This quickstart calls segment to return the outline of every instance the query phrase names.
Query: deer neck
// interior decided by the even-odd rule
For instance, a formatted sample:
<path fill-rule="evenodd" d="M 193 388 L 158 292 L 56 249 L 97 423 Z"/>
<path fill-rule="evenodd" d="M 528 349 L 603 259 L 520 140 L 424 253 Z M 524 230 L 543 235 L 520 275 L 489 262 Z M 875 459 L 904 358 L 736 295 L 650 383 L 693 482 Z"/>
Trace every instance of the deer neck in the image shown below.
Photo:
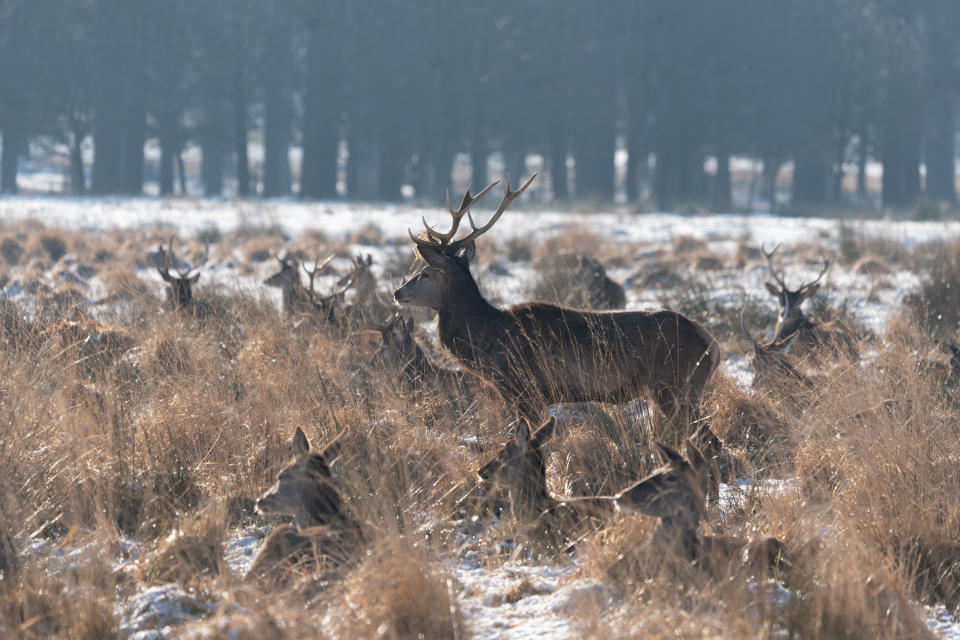
<path fill-rule="evenodd" d="M 452 299 L 446 301 L 438 313 L 438 330 L 441 343 L 460 361 L 475 369 L 482 356 L 491 354 L 497 338 L 502 334 L 503 312 L 490 304 L 484 299 L 472 277 Z"/>
<path fill-rule="evenodd" d="M 302 510 L 294 516 L 296 526 L 300 529 L 326 524 L 336 526 L 349 521 L 343 512 L 342 502 L 337 492 L 321 486 L 311 495 L 306 499 Z"/>
<path fill-rule="evenodd" d="M 692 561 L 697 557 L 699 545 L 699 536 L 697 530 L 697 518 L 682 515 L 669 518 L 662 518 L 654 530 L 650 542 L 658 549 L 672 549 L 677 551 L 683 559 Z"/>

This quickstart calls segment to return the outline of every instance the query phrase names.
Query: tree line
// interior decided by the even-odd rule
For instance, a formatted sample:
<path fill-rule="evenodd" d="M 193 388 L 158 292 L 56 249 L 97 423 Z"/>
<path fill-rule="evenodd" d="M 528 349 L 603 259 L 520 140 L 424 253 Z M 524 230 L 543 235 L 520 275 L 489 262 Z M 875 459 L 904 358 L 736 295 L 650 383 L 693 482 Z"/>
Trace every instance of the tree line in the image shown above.
<path fill-rule="evenodd" d="M 954 122 L 957 107 L 960 4 L 949 0 L 729 0 L 725 2 L 678 0 L 489 0 L 485 2 L 294 0 L 273 3 L 251 0 L 0 0 L 0 191 L 16 192 L 18 162 L 38 140 L 68 148 L 72 193 L 141 194 L 145 183 L 145 143 L 152 140 L 160 149 L 156 179 L 161 195 L 187 192 L 186 149 L 200 148 L 199 181 L 206 196 L 222 194 L 225 175 L 235 179 L 239 196 L 330 198 L 400 199 L 405 185 L 423 198 L 444 192 L 456 158 L 483 184 L 489 158 L 495 153 L 508 173 L 519 177 L 530 154 L 540 155 L 553 198 L 614 198 L 616 149 L 626 151 L 626 197 L 632 202 L 648 196 L 662 209 L 697 201 L 722 210 L 731 206 L 730 157 L 756 158 L 764 164 L 758 192 L 772 202 L 780 168 L 792 166 L 791 202 L 800 206 L 830 206 L 867 193 L 866 164 L 882 162 L 882 204 L 891 207 L 908 207 L 921 198 L 955 203 Z M 257 175 L 251 174 L 251 141 L 262 155 Z M 856 176 L 852 195 L 843 191 L 844 176 Z M 93 166 L 85 167 L 84 148 L 92 142 Z"/>

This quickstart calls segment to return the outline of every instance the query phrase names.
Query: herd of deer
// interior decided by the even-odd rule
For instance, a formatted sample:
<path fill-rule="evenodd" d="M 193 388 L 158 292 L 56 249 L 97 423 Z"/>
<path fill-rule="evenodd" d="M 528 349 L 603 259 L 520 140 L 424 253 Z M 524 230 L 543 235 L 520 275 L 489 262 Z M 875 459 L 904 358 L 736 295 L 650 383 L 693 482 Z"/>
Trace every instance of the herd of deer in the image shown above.
<path fill-rule="evenodd" d="M 424 222 L 424 233 L 409 235 L 424 265 L 393 293 L 398 304 L 424 307 L 437 312 L 439 341 L 463 369 L 493 388 L 518 415 L 514 437 L 477 471 L 478 493 L 488 500 L 505 500 L 511 514 L 522 520 L 541 520 L 556 528 L 599 527 L 616 512 L 645 514 L 660 520 L 648 544 L 709 570 L 745 558 L 768 571 L 787 566 L 783 543 L 773 538 L 749 539 L 702 534 L 700 526 L 718 481 L 716 460 L 723 446 L 700 409 L 705 387 L 722 360 L 719 345 L 705 328 L 675 311 L 583 311 L 543 302 L 530 302 L 502 309 L 487 302 L 469 270 L 477 238 L 489 230 L 536 177 L 536 173 L 514 191 L 507 177 L 503 199 L 488 222 L 478 228 L 469 211 L 496 183 L 471 196 L 469 188 L 456 210 L 446 201 L 453 223 L 445 233 Z M 548 493 L 543 446 L 555 432 L 555 418 L 544 419 L 551 405 L 581 402 L 619 403 L 642 397 L 650 398 L 660 410 L 654 425 L 656 436 L 685 446 L 683 455 L 659 441 L 656 446 L 664 465 L 617 495 L 561 500 Z M 294 434 L 291 460 L 278 474 L 276 483 L 256 504 L 262 514 L 292 516 L 295 523 L 275 527 L 252 564 L 247 577 L 257 580 L 284 581 L 295 566 L 306 564 L 332 570 L 348 565 L 369 540 L 363 525 L 349 515 L 331 472 L 341 437 L 315 452 L 299 427 Z M 858 358 L 855 339 L 840 328 L 808 319 L 800 307 L 817 291 L 830 263 L 825 261 L 817 278 L 791 291 L 773 264 L 775 250 L 764 252 L 773 280 L 766 287 L 781 305 L 772 341 L 761 344 L 750 335 L 741 312 L 740 326 L 753 347 L 757 383 L 776 379 L 809 388 L 813 383 L 783 357 L 788 350 L 811 354 L 827 348 L 852 359 Z M 354 260 L 353 269 L 329 296 L 314 292 L 314 277 L 330 261 L 318 261 L 308 274 L 310 286 L 303 286 L 295 258 L 279 257 L 280 271 L 264 282 L 281 289 L 283 309 L 291 316 L 338 331 L 348 329 L 357 314 L 367 322 L 394 313 L 394 307 L 379 299 L 369 257 Z M 413 323 L 397 314 L 381 328 L 379 358 L 395 367 L 413 388 L 461 387 L 463 374 L 433 365 L 413 338 Z M 172 306 L 188 308 L 199 272 L 168 273 L 171 248 L 159 250 L 165 265 L 157 268 L 169 287 Z M 616 308 L 624 307 L 623 290 L 612 287 L 600 264 L 584 260 L 587 283 L 597 283 L 589 298 Z M 355 304 L 348 310 L 344 295 L 351 286 L 356 292 Z M 470 232 L 457 239 L 464 216 L 469 220 Z"/>

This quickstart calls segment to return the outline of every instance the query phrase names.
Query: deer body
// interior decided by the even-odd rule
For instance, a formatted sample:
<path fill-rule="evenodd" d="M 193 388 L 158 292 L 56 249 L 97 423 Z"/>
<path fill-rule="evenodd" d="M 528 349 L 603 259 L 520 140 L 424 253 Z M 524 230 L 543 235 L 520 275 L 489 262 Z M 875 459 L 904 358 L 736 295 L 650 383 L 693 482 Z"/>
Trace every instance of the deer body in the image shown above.
<path fill-rule="evenodd" d="M 490 185 L 473 198 L 468 191 L 458 212 L 451 210 L 455 222 L 451 231 L 442 235 L 428 226 L 426 239 L 411 236 L 427 265 L 394 292 L 399 303 L 425 306 L 438 312 L 439 339 L 460 364 L 493 385 L 504 399 L 533 424 L 539 422 L 546 407 L 557 403 L 586 401 L 619 402 L 650 394 L 666 417 L 684 431 L 699 414 L 699 402 L 706 383 L 721 360 L 717 342 L 699 325 L 673 311 L 635 311 L 601 312 L 575 310 L 543 302 L 528 303 L 501 310 L 485 301 L 468 267 L 475 251 L 474 239 L 492 226 L 510 203 L 531 183 L 533 176 L 518 191 L 510 191 L 508 179 L 506 193 L 496 213 L 483 228 L 476 228 L 465 238 L 451 242 L 464 212 L 494 185 Z"/>
<path fill-rule="evenodd" d="M 344 288 L 326 297 L 317 296 L 313 291 L 313 278 L 322 266 L 334 256 L 331 256 L 321 263 L 317 263 L 312 271 L 307 271 L 311 281 L 311 288 L 304 287 L 300 279 L 297 261 L 292 258 L 276 258 L 280 264 L 280 271 L 267 278 L 263 283 L 281 290 L 283 311 L 290 316 L 305 315 L 322 320 L 328 326 L 338 327 L 344 324 L 344 300 L 346 291 L 352 283 L 347 283 Z"/>
<path fill-rule="evenodd" d="M 397 370 L 403 383 L 408 389 L 421 390 L 427 387 L 439 388 L 455 394 L 462 393 L 464 386 L 464 380 L 461 372 L 438 366 L 431 362 L 413 336 L 413 319 L 404 320 L 398 312 L 380 330 L 380 344 L 375 359 Z"/>
<path fill-rule="evenodd" d="M 339 437 L 320 452 L 311 452 L 309 442 L 301 429 L 297 427 L 293 442 L 293 460 L 278 473 L 277 483 L 256 502 L 257 510 L 266 515 L 282 515 L 293 516 L 295 524 L 284 524 L 275 528 L 268 536 L 246 575 L 245 579 L 277 583 L 286 581 L 292 568 L 305 565 L 321 564 L 333 570 L 349 563 L 350 559 L 363 544 L 364 538 L 361 525 L 346 513 L 339 493 L 333 484 L 330 466 L 339 449 Z"/>
<path fill-rule="evenodd" d="M 507 509 L 515 517 L 521 520 L 543 519 L 553 527 L 565 532 L 587 526 L 598 527 L 614 513 L 614 505 L 610 497 L 581 497 L 565 500 L 556 499 L 547 490 L 545 457 L 542 447 L 554 434 L 556 421 L 552 416 L 532 434 L 526 419 L 519 420 L 513 439 L 502 446 L 495 457 L 477 470 L 480 493 L 484 495 L 488 502 L 502 494 L 506 496 Z"/>
<path fill-rule="evenodd" d="M 587 300 L 591 309 L 623 309 L 626 304 L 626 298 L 623 286 L 610 278 L 606 273 L 604 266 L 597 260 L 581 254 L 578 258 L 578 265 L 574 280 L 585 288 Z"/>
<path fill-rule="evenodd" d="M 849 332 L 832 322 L 817 322 L 807 318 L 802 309 L 802 304 L 820 290 L 820 280 L 829 268 L 830 263 L 825 258 L 822 269 L 816 279 L 811 282 L 805 283 L 795 290 L 788 288 L 782 275 L 778 274 L 773 263 L 773 256 L 779 246 L 768 252 L 762 249 L 767 261 L 769 270 L 776 283 L 766 283 L 767 291 L 779 301 L 780 308 L 774 332 L 774 341 L 787 341 L 795 337 L 795 350 L 801 355 L 821 354 L 826 347 L 854 361 L 859 360 L 859 351 L 855 341 Z"/>
<path fill-rule="evenodd" d="M 767 572 L 775 569 L 786 560 L 784 544 L 777 539 L 767 536 L 755 538 L 701 534 L 698 527 L 706 511 L 706 495 L 709 489 L 708 464 L 696 447 L 688 440 L 686 458 L 665 445 L 658 443 L 657 448 L 664 465 L 615 497 L 616 508 L 623 513 L 640 513 L 660 519 L 649 540 L 650 549 L 660 557 L 667 557 L 694 564 L 718 578 L 727 577 L 731 569 L 743 564 L 753 570 Z"/>

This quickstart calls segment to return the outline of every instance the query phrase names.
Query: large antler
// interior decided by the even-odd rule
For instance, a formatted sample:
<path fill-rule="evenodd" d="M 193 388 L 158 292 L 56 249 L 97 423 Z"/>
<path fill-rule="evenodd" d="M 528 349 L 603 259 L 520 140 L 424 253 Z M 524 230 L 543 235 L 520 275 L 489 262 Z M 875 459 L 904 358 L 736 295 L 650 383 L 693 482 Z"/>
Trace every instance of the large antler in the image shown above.
<path fill-rule="evenodd" d="M 171 235 L 167 250 L 160 244 L 158 251 L 163 261 L 163 267 L 157 266 L 157 270 L 165 281 L 170 281 L 172 277 L 169 272 L 171 265 L 171 261 L 176 261 L 173 248 L 175 235 Z M 190 277 L 192 273 L 198 270 L 207 263 L 209 256 L 209 238 L 205 243 L 205 250 L 202 263 L 184 270 L 178 267 L 176 269 L 179 279 L 186 279 Z"/>
<path fill-rule="evenodd" d="M 331 254 L 321 262 L 318 257 L 314 262 L 314 266 L 312 270 L 308 269 L 305 264 L 300 265 L 308 276 L 309 280 L 309 294 L 312 300 L 315 294 L 314 289 L 314 283 L 315 277 L 320 270 L 330 263 L 335 256 L 335 254 Z"/>
<path fill-rule="evenodd" d="M 773 263 L 773 257 L 776 251 L 780 248 L 781 244 L 777 244 L 769 253 L 765 248 L 765 243 L 761 246 L 761 250 L 765 257 L 771 274 L 774 279 L 783 289 L 787 289 L 783 276 L 778 274 Z"/>
<path fill-rule="evenodd" d="M 450 204 L 449 191 L 447 193 L 447 207 L 453 219 L 451 229 L 445 233 L 438 232 L 429 225 L 424 217 L 423 222 L 426 229 L 427 237 L 423 238 L 415 236 L 412 231 L 408 230 L 412 240 L 419 245 L 431 246 L 448 254 L 453 254 L 462 247 L 469 244 L 492 227 L 504 212 L 529 186 L 537 176 L 537 171 L 516 191 L 511 191 L 509 174 L 506 178 L 504 195 L 495 213 L 485 225 L 478 228 L 468 210 L 499 181 L 490 184 L 474 196 L 471 195 L 469 186 L 459 208 L 455 211 Z M 471 230 L 468 235 L 458 240 L 453 240 L 465 213 L 471 225 Z"/>

